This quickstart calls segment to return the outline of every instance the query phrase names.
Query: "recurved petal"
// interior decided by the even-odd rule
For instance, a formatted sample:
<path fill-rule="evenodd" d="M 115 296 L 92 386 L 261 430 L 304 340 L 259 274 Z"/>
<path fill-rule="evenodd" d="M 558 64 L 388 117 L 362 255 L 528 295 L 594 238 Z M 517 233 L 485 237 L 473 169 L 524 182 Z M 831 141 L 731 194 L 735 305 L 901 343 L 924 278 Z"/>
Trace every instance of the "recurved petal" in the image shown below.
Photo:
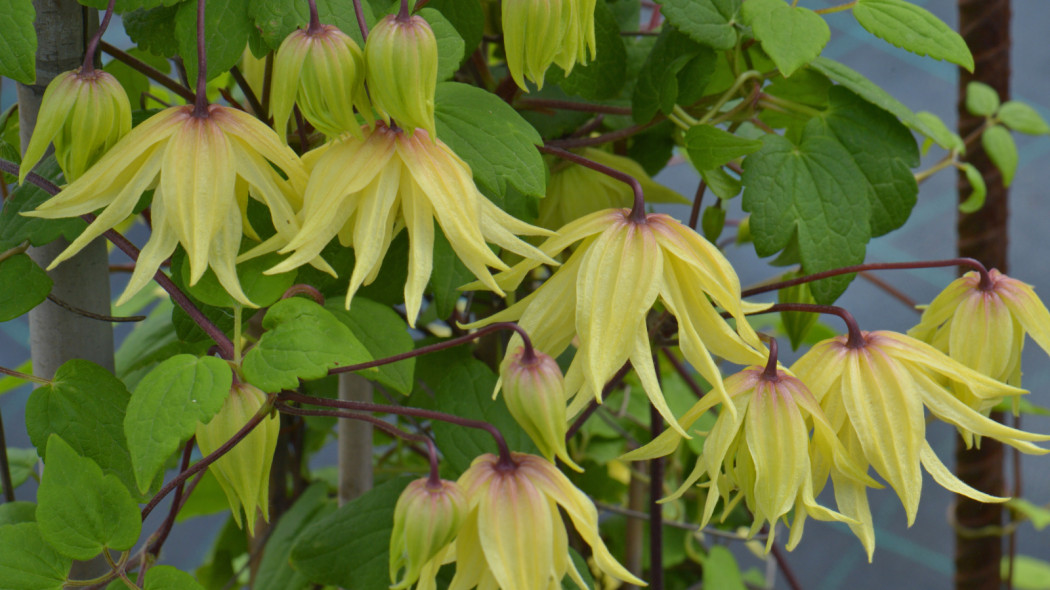
<path fill-rule="evenodd" d="M 153 226 L 151 235 L 147 243 L 140 253 L 135 265 L 134 271 L 125 290 L 115 304 L 120 305 L 127 301 L 147 284 L 153 278 L 163 262 L 169 258 L 178 244 L 178 237 L 174 231 L 167 222 L 163 202 L 158 193 L 162 190 L 158 187 L 152 207 Z"/>
<path fill-rule="evenodd" d="M 975 489 L 958 479 L 940 460 L 930 446 L 928 442 L 924 441 L 920 456 L 921 464 L 939 485 L 953 492 L 981 502 L 991 503 L 1006 502 L 1009 498 L 988 495 Z"/>
<path fill-rule="evenodd" d="M 46 88 L 39 108 L 37 121 L 19 168 L 19 184 L 24 183 L 25 178 L 46 152 L 48 147 L 59 133 L 69 116 L 78 97 L 77 86 L 84 83 L 76 81 L 77 71 L 68 71 L 57 75 Z"/>
<path fill-rule="evenodd" d="M 869 563 L 871 563 L 875 546 L 875 541 L 873 521 L 866 493 L 866 487 L 852 479 L 833 471 L 832 477 L 836 502 L 840 512 L 858 524 L 847 523 L 852 532 L 857 536 L 866 551 Z"/>
<path fill-rule="evenodd" d="M 934 299 L 923 311 L 919 324 L 907 331 L 908 335 L 931 344 L 933 336 L 937 329 L 954 315 L 961 301 L 975 290 L 976 284 L 971 276 L 977 273 L 968 273 L 967 276 L 954 280 L 940 293 Z"/>
<path fill-rule="evenodd" d="M 660 386 L 653 362 L 653 355 L 651 349 L 644 319 L 638 325 L 629 359 L 633 368 L 641 383 L 650 402 L 672 429 L 676 430 L 681 437 L 691 438 L 679 424 L 677 419 L 669 408 Z"/>
<path fill-rule="evenodd" d="M 1003 276 L 996 284 L 996 291 L 1000 293 L 1004 302 L 1014 316 L 1024 329 L 1046 353 L 1050 355 L 1050 312 L 1031 286 L 1018 280 Z"/>
<path fill-rule="evenodd" d="M 407 194 L 400 200 L 410 244 L 408 264 L 409 269 L 404 291 L 407 321 L 410 327 L 414 327 L 421 305 L 423 293 L 431 275 L 433 264 L 434 225 L 433 210 L 428 200 L 418 195 L 412 194 L 417 188 L 414 182 L 403 182 Z M 509 308 L 500 313 L 513 313 Z M 407 171 L 401 172 L 407 176 Z"/>

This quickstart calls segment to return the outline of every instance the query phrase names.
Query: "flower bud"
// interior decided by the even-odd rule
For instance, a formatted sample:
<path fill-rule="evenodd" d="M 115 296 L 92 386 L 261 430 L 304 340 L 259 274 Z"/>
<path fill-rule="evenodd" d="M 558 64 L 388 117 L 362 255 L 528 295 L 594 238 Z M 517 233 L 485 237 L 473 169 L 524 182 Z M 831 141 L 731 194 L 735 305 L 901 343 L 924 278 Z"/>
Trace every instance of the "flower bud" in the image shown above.
<path fill-rule="evenodd" d="M 531 438 L 543 456 L 552 461 L 555 456 L 577 471 L 583 471 L 568 455 L 565 440 L 567 429 L 566 406 L 567 402 L 563 375 L 555 360 L 548 355 L 534 350 L 530 359 L 524 348 L 520 347 L 515 353 L 509 355 L 502 372 L 502 386 L 505 402 L 512 416 Z"/>
<path fill-rule="evenodd" d="M 545 73 L 552 63 L 557 63 L 568 76 L 577 62 L 586 65 L 588 53 L 594 59 L 596 48 L 594 25 L 595 0 L 507 0 L 503 2 L 502 23 L 508 69 L 517 85 L 527 92 L 526 77 L 542 89 Z"/>
<path fill-rule="evenodd" d="M 24 182 L 25 177 L 44 155 L 50 142 L 54 142 L 56 159 L 67 181 L 71 182 L 82 175 L 107 151 L 131 129 L 131 107 L 126 93 L 114 76 L 99 69 L 82 74 L 79 69 L 60 74 L 48 86 L 44 93 L 35 128 L 20 167 L 19 182 Z"/>
<path fill-rule="evenodd" d="M 434 107 L 437 81 L 438 55 L 436 38 L 429 24 L 420 16 L 405 17 L 390 15 L 381 20 L 371 31 L 366 42 L 365 53 L 368 86 L 373 103 L 380 116 L 389 124 L 392 117 L 401 128 L 410 133 L 417 127 L 427 131 L 431 138 L 436 138 Z"/>
<path fill-rule="evenodd" d="M 435 575 L 441 563 L 430 564 L 453 540 L 467 511 L 466 499 L 458 484 L 444 479 L 433 485 L 427 478 L 421 478 L 410 483 L 401 494 L 395 507 L 393 529 L 390 542 L 389 565 L 391 588 L 399 590 L 411 587 L 419 578 L 423 569 L 432 570 Z M 398 574 L 403 571 L 402 577 L 398 582 Z"/>
<path fill-rule="evenodd" d="M 371 107 L 364 85 L 364 61 L 362 52 L 354 40 L 333 25 L 321 25 L 317 31 L 299 29 L 290 34 L 281 45 L 275 57 L 270 109 L 274 119 L 274 127 L 283 137 L 293 106 L 297 101 L 304 118 L 330 138 L 348 131 L 362 138 L 361 125 L 355 112 L 354 106 L 370 126 L 374 121 Z"/>
<path fill-rule="evenodd" d="M 235 522 L 242 527 L 241 512 L 243 507 L 249 533 L 253 535 L 257 509 L 261 510 L 264 520 L 268 521 L 268 493 L 270 469 L 275 452 L 280 426 L 278 416 L 272 415 L 267 417 L 229 451 L 209 466 L 227 497 Z M 232 438 L 267 402 L 266 394 L 254 386 L 244 383 L 235 383 L 223 407 L 206 423 L 198 423 L 196 430 L 196 441 L 201 451 L 205 456 L 213 452 Z"/>

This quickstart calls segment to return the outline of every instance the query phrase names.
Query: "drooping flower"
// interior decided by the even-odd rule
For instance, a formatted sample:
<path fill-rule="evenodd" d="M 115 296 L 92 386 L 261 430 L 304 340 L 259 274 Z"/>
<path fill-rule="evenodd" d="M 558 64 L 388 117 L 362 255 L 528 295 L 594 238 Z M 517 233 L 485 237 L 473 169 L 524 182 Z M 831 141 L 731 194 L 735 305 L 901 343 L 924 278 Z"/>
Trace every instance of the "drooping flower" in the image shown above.
<path fill-rule="evenodd" d="M 644 586 L 644 582 L 627 571 L 610 553 L 599 535 L 597 511 L 592 501 L 578 489 L 551 463 L 537 456 L 512 452 L 512 465 L 503 464 L 496 456 L 488 454 L 478 457 L 458 481 L 468 499 L 468 512 L 455 543 L 456 572 L 449 590 L 467 590 L 474 588 L 513 590 L 552 590 L 560 588 L 562 580 L 567 573 L 581 590 L 587 587 L 568 554 L 568 539 L 559 508 L 567 514 L 580 537 L 590 546 L 596 566 L 610 576 L 627 583 Z"/>
<path fill-rule="evenodd" d="M 520 240 L 515 234 L 548 235 L 548 231 L 529 225 L 500 210 L 477 190 L 469 166 L 440 140 L 432 141 L 426 131 L 418 130 L 412 135 L 379 124 L 362 140 L 346 135 L 310 152 L 304 159 L 311 172 L 304 199 L 302 229 L 289 241 L 274 240 L 244 255 L 249 256 L 277 250 L 294 253 L 266 273 L 284 272 L 314 259 L 336 234 L 343 245 L 354 245 L 355 264 L 346 298 L 347 308 L 359 287 L 371 283 L 377 275 L 389 245 L 401 226 L 407 230 L 410 242 L 409 273 L 404 290 L 409 325 L 414 325 L 432 269 L 435 218 L 461 262 L 488 287 L 501 293 L 488 268 L 507 269 L 507 265 L 487 246 L 486 240 L 529 259 L 553 262 L 536 248 Z"/>
<path fill-rule="evenodd" d="M 84 73 L 78 68 L 55 77 L 45 90 L 34 130 L 20 166 L 19 183 L 24 182 L 26 176 L 44 155 L 50 143 L 54 142 L 56 159 L 67 181 L 71 182 L 80 177 L 131 129 L 131 107 L 126 93 L 118 81 L 109 73 L 99 70 Z"/>
<path fill-rule="evenodd" d="M 744 317 L 746 311 L 763 308 L 741 302 L 739 280 L 729 263 L 711 243 L 665 214 L 647 214 L 644 222 L 634 221 L 628 209 L 611 209 L 594 213 L 568 224 L 539 247 L 544 253 L 553 257 L 577 241 L 582 243 L 566 262 L 538 289 L 509 308 L 467 327 L 478 327 L 495 322 L 516 320 L 529 335 L 535 347 L 557 357 L 578 334 L 581 343 L 566 375 L 566 391 L 571 400 L 568 415 L 573 416 L 592 400 L 601 401 L 602 388 L 629 359 L 653 405 L 682 437 L 690 424 L 677 421 L 667 405 L 654 371 L 645 317 L 658 297 L 678 320 L 679 344 L 686 358 L 712 386 L 720 401 L 730 401 L 711 353 L 745 366 L 765 362 L 764 347 Z M 540 262 L 528 259 L 495 278 L 502 289 L 514 289 Z M 721 317 L 717 305 L 737 321 L 735 330 Z M 522 344 L 517 334 L 510 339 L 509 351 Z"/>
<path fill-rule="evenodd" d="M 938 418 L 976 435 L 992 437 L 1027 453 L 1047 453 L 1031 441 L 1050 441 L 1050 436 L 1034 434 L 1007 427 L 980 414 L 955 397 L 944 385 L 945 381 L 966 382 L 975 394 L 982 397 L 1000 397 L 1020 395 L 1026 391 L 1002 383 L 968 368 L 926 344 L 905 335 L 886 331 L 861 332 L 853 339 L 843 336 L 825 340 L 814 346 L 791 367 L 796 376 L 808 385 L 855 463 L 868 463 L 896 491 L 905 509 L 909 526 L 914 522 L 922 486 L 921 466 L 941 485 L 951 491 L 986 503 L 1006 500 L 977 491 L 956 478 L 943 464 L 926 441 L 924 407 Z M 874 545 L 873 527 L 864 486 L 852 480 L 835 476 L 832 472 L 836 499 L 841 512 L 861 524 L 849 524 L 868 550 L 870 560 Z"/>
<path fill-rule="evenodd" d="M 417 15 L 389 15 L 378 22 L 369 34 L 365 47 L 368 87 L 374 105 L 381 118 L 389 125 L 392 119 L 411 135 L 417 127 L 423 129 L 436 140 L 435 117 L 434 113 L 438 66 L 438 51 L 436 37 L 426 20 Z"/>
<path fill-rule="evenodd" d="M 190 285 L 195 284 L 210 266 L 227 292 L 244 305 L 253 305 L 242 290 L 234 267 L 243 232 L 254 233 L 243 221 L 249 195 L 267 205 L 276 232 L 289 240 L 298 227 L 295 215 L 307 177 L 299 159 L 269 128 L 250 115 L 228 107 L 210 105 L 205 116 L 195 116 L 193 106 L 172 107 L 156 114 L 132 130 L 86 173 L 27 216 L 51 218 L 72 217 L 105 208 L 83 233 L 51 263 L 49 269 L 77 253 L 88 243 L 129 216 L 145 190 L 155 188 L 152 204 L 153 232 L 136 263 L 135 271 L 118 304 L 139 291 L 180 243 L 186 251 L 190 266 Z M 326 268 L 319 259 L 313 263 Z"/>
<path fill-rule="evenodd" d="M 410 483 L 401 494 L 395 507 L 393 529 L 390 542 L 389 572 L 393 590 L 401 590 L 411 587 L 418 580 L 435 576 L 442 563 L 442 558 L 458 532 L 463 518 L 466 514 L 466 499 L 457 482 L 442 480 L 432 482 L 425 477 Z"/>
<path fill-rule="evenodd" d="M 849 456 L 813 395 L 801 381 L 785 371 L 752 366 L 726 378 L 725 385 L 737 411 L 722 411 L 704 441 L 703 449 L 692 472 L 677 491 L 666 499 L 676 499 L 704 477 L 708 490 L 700 526 L 709 524 L 719 498 L 725 501 L 726 513 L 742 499 L 755 518 L 748 536 L 756 534 L 766 522 L 770 524 L 765 550 L 772 548 L 777 521 L 783 518 L 791 530 L 787 548 L 792 549 L 800 542 L 806 517 L 857 524 L 849 518 L 818 504 L 814 498 L 829 477 L 826 471 L 818 474 L 812 464 L 826 465 L 861 485 L 877 485 L 865 473 L 866 463 L 857 464 Z M 644 460 L 667 454 L 667 448 L 658 444 L 640 448 L 625 455 L 625 460 Z M 689 412 L 698 416 L 709 410 L 721 400 L 707 394 Z M 789 513 L 793 508 L 794 516 L 789 523 Z"/>
<path fill-rule="evenodd" d="M 300 29 L 293 32 L 283 41 L 275 56 L 270 106 L 274 121 L 274 128 L 283 138 L 294 103 L 298 104 L 304 118 L 328 137 L 335 137 L 348 131 L 361 137 L 361 126 L 354 107 L 370 125 L 373 121 L 372 109 L 364 84 L 365 68 L 363 54 L 355 41 L 333 25 L 321 25 L 316 29 Z"/>
<path fill-rule="evenodd" d="M 924 311 L 920 323 L 907 332 L 911 336 L 928 343 L 964 365 L 996 380 L 1020 386 L 1021 356 L 1026 333 L 1050 355 L 1050 312 L 1029 285 L 1002 274 L 997 269 L 991 269 L 987 286 L 982 285 L 978 272 L 971 272 L 949 284 Z M 982 397 L 973 392 L 966 382 L 952 382 L 953 393 L 971 407 L 986 414 L 1002 399 L 998 397 Z"/>
<path fill-rule="evenodd" d="M 629 207 L 633 200 L 633 193 L 629 185 L 608 175 L 568 161 L 557 161 L 552 165 L 545 198 L 540 200 L 537 225 L 553 230 L 559 228 L 574 220 L 602 209 Z M 637 179 L 641 185 L 647 202 L 654 203 L 689 203 L 686 199 L 674 191 L 652 180 L 642 167 L 635 160 L 614 154 L 598 148 L 583 148 L 578 154 L 592 161 L 625 173 Z"/>
<path fill-rule="evenodd" d="M 546 71 L 554 62 L 563 69 L 567 77 L 577 63 L 584 65 L 596 56 L 596 44 L 594 28 L 594 13 L 597 0 L 507 0 L 502 3 L 502 27 L 508 68 L 516 84 L 527 92 L 526 77 L 542 89 Z"/>
<path fill-rule="evenodd" d="M 535 350 L 531 356 L 522 347 L 511 353 L 501 372 L 501 383 L 506 405 L 511 414 L 527 433 L 545 458 L 552 461 L 556 456 L 573 469 L 580 471 L 580 467 L 571 459 L 566 448 L 567 421 L 566 416 L 566 399 L 563 375 L 555 360 L 543 352 Z"/>
<path fill-rule="evenodd" d="M 254 534 L 255 521 L 259 512 L 268 523 L 269 475 L 277 443 L 280 426 L 279 418 L 274 414 L 266 417 L 242 440 L 208 467 L 224 491 L 230 506 L 235 522 L 243 527 L 241 514 L 242 508 L 250 536 Z M 223 407 L 205 424 L 198 424 L 196 430 L 196 441 L 203 455 L 209 455 L 230 440 L 267 402 L 266 394 L 248 383 L 235 383 Z"/>

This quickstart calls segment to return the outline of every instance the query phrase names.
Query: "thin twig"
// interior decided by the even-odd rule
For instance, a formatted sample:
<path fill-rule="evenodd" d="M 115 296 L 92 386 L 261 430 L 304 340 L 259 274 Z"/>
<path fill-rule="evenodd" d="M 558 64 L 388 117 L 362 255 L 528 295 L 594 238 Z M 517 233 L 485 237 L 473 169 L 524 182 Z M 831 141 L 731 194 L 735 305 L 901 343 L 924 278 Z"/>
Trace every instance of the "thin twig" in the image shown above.
<path fill-rule="evenodd" d="M 267 116 L 259 99 L 237 66 L 233 66 L 230 71 L 231 75 L 244 94 L 256 117 L 265 122 Z"/>
<path fill-rule="evenodd" d="M 551 140 L 545 142 L 547 146 L 563 148 L 567 149 L 570 148 L 594 146 L 627 138 L 642 132 L 662 121 L 662 118 L 657 118 L 652 121 L 642 124 L 630 126 L 625 128 L 602 135 L 587 138 Z"/>
<path fill-rule="evenodd" d="M 159 70 L 121 50 L 103 41 L 99 45 L 105 53 L 129 66 L 150 78 L 159 84 L 187 101 L 192 102 L 195 97 L 192 91 Z"/>
<path fill-rule="evenodd" d="M 633 110 L 629 107 L 621 107 L 610 105 L 605 105 L 565 100 L 530 98 L 526 98 L 517 100 L 516 106 L 526 110 L 543 110 L 550 109 L 576 111 L 594 113 L 600 113 L 618 115 L 630 115 Z"/>
<path fill-rule="evenodd" d="M 75 314 L 101 321 L 121 323 L 122 322 L 136 322 L 145 320 L 146 316 L 136 315 L 138 316 L 113 316 L 95 313 L 75 306 L 58 298 L 51 293 L 48 293 L 47 299 L 59 306 Z"/>

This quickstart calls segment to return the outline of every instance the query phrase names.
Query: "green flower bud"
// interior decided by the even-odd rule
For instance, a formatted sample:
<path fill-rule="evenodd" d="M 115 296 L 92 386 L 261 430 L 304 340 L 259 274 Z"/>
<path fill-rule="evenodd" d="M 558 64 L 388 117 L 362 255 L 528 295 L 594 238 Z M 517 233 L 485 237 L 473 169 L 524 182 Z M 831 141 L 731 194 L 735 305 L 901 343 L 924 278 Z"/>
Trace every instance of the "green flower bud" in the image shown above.
<path fill-rule="evenodd" d="M 391 536 L 389 556 L 389 569 L 392 589 L 399 590 L 411 587 L 420 578 L 421 572 L 426 572 L 425 577 L 434 577 L 443 560 L 435 560 L 451 543 L 460 529 L 460 525 L 467 511 L 467 503 L 464 495 L 457 483 L 444 480 L 433 483 L 425 477 L 410 483 L 401 494 L 395 507 L 393 530 Z M 398 582 L 399 572 L 402 576 Z"/>
<path fill-rule="evenodd" d="M 293 103 L 297 102 L 304 117 L 315 127 L 329 137 L 334 137 L 348 131 L 359 137 L 364 136 L 354 106 L 370 126 L 374 121 L 372 110 L 364 85 L 364 61 L 362 52 L 354 40 L 334 26 L 322 24 L 316 32 L 309 30 L 296 30 L 285 39 L 276 54 L 271 92 L 271 109 L 275 130 L 283 136 L 293 109 Z"/>
<path fill-rule="evenodd" d="M 233 448 L 209 466 L 227 497 L 236 523 L 243 528 L 240 511 L 243 507 L 249 534 L 253 535 L 257 509 L 261 511 L 264 520 L 268 521 L 268 493 L 270 469 L 275 452 L 280 425 L 277 416 L 273 415 L 267 417 Z M 230 440 L 267 402 L 266 394 L 254 386 L 244 383 L 235 383 L 224 405 L 208 423 L 198 423 L 196 430 L 196 441 L 203 455 L 208 455 Z"/>
<path fill-rule="evenodd" d="M 569 75 L 576 63 L 587 64 L 588 50 L 591 58 L 595 58 L 596 46 L 594 27 L 595 0 L 505 0 L 503 4 L 502 17 L 504 44 L 508 68 L 517 85 L 527 92 L 526 77 L 542 89 L 545 73 L 552 63 L 557 63 Z"/>
<path fill-rule="evenodd" d="M 111 74 L 97 69 L 82 75 L 80 69 L 60 74 L 48 86 L 44 93 L 35 128 L 20 167 L 19 182 L 24 182 L 25 177 L 44 155 L 50 143 L 54 142 L 56 159 L 67 181 L 71 182 L 82 175 L 131 129 L 131 107 L 126 92 Z"/>
<path fill-rule="evenodd" d="M 427 131 L 431 138 L 436 138 L 434 107 L 437 79 L 438 55 L 436 38 L 430 26 L 421 16 L 404 17 L 390 15 L 381 20 L 371 31 L 366 42 L 365 53 L 368 86 L 373 103 L 380 116 L 389 124 L 392 117 L 401 128 L 410 133 L 417 127 Z"/>
<path fill-rule="evenodd" d="M 552 461 L 555 456 L 577 471 L 583 471 L 568 455 L 565 441 L 567 429 L 566 407 L 567 403 L 563 374 L 553 358 L 535 349 L 530 359 L 522 346 L 512 354 L 508 355 L 501 372 L 504 400 L 511 414 L 534 442 L 542 455 Z"/>

